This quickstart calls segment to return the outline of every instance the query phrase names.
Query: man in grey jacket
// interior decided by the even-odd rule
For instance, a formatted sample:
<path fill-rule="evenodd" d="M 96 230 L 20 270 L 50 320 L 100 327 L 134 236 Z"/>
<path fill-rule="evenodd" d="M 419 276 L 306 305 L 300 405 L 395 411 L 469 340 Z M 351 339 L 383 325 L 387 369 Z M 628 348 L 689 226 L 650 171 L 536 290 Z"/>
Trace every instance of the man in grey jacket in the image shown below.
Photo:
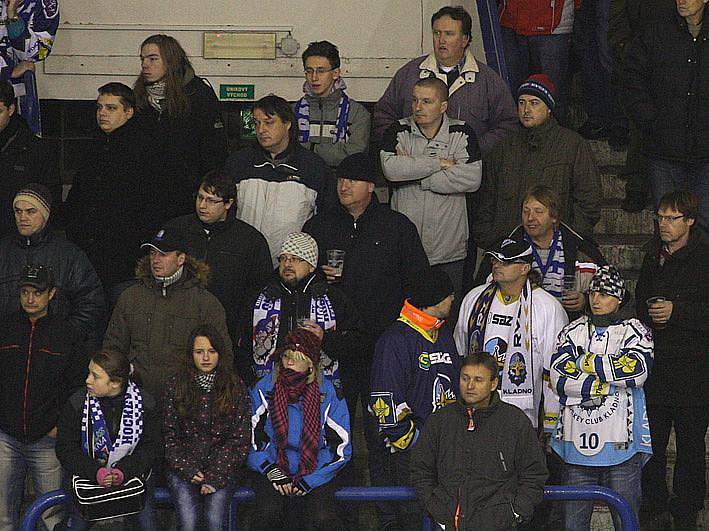
<path fill-rule="evenodd" d="M 369 142 L 370 130 L 370 116 L 368 111 L 359 103 L 350 98 L 345 91 L 347 87 L 341 76 L 339 51 L 335 45 L 327 41 L 318 41 L 310 43 L 302 55 L 305 78 L 303 89 L 305 95 L 293 104 L 298 126 L 298 140 L 306 148 L 320 155 L 333 170 L 348 155 L 366 151 Z"/>
<path fill-rule="evenodd" d="M 461 121 L 449 118 L 446 114 L 448 106 L 448 90 L 444 82 L 436 78 L 425 78 L 416 82 L 413 88 L 412 115 L 391 125 L 385 134 L 380 154 L 384 175 L 394 186 L 391 202 L 392 209 L 404 214 L 416 225 L 431 266 L 440 266 L 451 276 L 459 301 L 462 289 L 463 263 L 467 253 L 468 228 L 465 193 L 476 191 L 480 186 L 482 171 L 480 151 L 475 133 L 470 126 Z"/>

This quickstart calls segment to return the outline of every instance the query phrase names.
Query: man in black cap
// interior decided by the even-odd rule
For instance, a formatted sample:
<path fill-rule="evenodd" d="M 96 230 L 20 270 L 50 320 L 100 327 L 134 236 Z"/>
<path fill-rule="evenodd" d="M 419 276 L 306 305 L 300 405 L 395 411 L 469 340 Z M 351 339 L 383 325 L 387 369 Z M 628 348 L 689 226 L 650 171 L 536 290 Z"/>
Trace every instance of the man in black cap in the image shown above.
<path fill-rule="evenodd" d="M 141 247 L 149 250 L 149 254 L 140 260 L 136 269 L 139 282 L 125 290 L 121 295 L 112 314 L 103 343 L 103 349 L 120 351 L 129 356 L 147 391 L 155 397 L 161 396 L 165 380 L 173 373 L 184 356 L 192 329 L 199 324 L 212 324 L 224 339 L 228 355 L 232 355 L 232 344 L 228 332 L 224 308 L 216 297 L 206 289 L 209 269 L 206 264 L 185 253 L 185 236 L 174 229 L 161 229 L 150 242 L 144 243 Z"/>
<path fill-rule="evenodd" d="M 14 194 L 13 209 L 17 229 L 15 233 L 6 235 L 0 242 L 0 315 L 13 312 L 19 308 L 17 294 L 23 269 L 27 264 L 40 263 L 52 270 L 58 291 L 50 304 L 53 313 L 59 315 L 78 331 L 89 350 L 98 348 L 105 323 L 105 302 L 103 289 L 95 270 L 86 255 L 78 246 L 53 234 L 50 224 L 50 215 L 52 211 L 52 198 L 49 190 L 43 184 L 31 183 Z"/>
<path fill-rule="evenodd" d="M 506 239 L 496 250 L 486 252 L 492 259 L 492 282 L 477 287 L 470 291 L 463 300 L 454 335 L 458 351 L 465 355 L 474 352 L 485 351 L 494 355 L 499 367 L 499 390 L 503 401 L 517 406 L 525 412 L 535 428 L 538 428 L 538 420 L 543 391 L 545 398 L 545 407 L 551 416 L 549 430 L 555 424 L 558 405 L 543 379 L 543 368 L 553 354 L 557 335 L 568 322 L 567 315 L 560 303 L 551 295 L 538 286 L 539 282 L 531 276 L 533 256 L 531 245 L 527 241 Z"/>
<path fill-rule="evenodd" d="M 459 354 L 450 332 L 441 327 L 449 315 L 454 299 L 454 288 L 450 277 L 441 269 L 429 269 L 419 272 L 410 298 L 405 301 L 398 320 L 391 325 L 378 340 L 375 348 L 369 402 L 370 413 L 377 419 L 380 433 L 390 451 L 384 465 L 391 485 L 410 485 L 409 467 L 410 451 L 415 444 L 423 424 L 430 414 L 456 400 L 460 367 L 463 359 Z M 380 522 L 381 527 L 398 524 L 401 529 L 417 529 L 421 527 L 423 514 L 417 503 L 404 503 L 395 508 L 389 516 L 390 520 Z"/>
<path fill-rule="evenodd" d="M 0 490 L 4 493 L 0 498 L 0 529 L 18 529 L 21 504 L 27 470 L 31 470 L 35 495 L 40 495 L 61 487 L 62 471 L 55 454 L 56 422 L 62 406 L 72 392 L 81 387 L 86 375 L 88 360 L 73 327 L 50 310 L 50 301 L 58 294 L 52 271 L 41 265 L 24 267 L 18 283 L 20 310 L 3 317 L 0 329 L 0 349 L 3 369 L 0 375 Z M 43 521 L 49 530 L 61 520 L 61 512 L 54 509 L 43 514 Z"/>

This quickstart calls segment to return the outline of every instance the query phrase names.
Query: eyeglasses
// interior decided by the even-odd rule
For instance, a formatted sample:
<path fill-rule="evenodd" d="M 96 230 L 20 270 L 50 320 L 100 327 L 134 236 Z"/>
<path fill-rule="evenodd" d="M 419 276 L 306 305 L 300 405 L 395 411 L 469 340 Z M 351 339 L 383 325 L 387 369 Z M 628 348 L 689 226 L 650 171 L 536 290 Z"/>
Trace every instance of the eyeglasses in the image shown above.
<path fill-rule="evenodd" d="M 302 258 L 292 255 L 280 255 L 278 258 L 278 262 L 281 263 L 288 263 L 288 262 L 296 264 L 302 263 L 304 261 Z"/>
<path fill-rule="evenodd" d="M 312 68 L 305 68 L 304 73 L 306 76 L 311 77 L 315 74 L 319 76 L 332 71 L 336 69 L 334 68 L 327 69 L 325 68 L 319 67 L 314 69 Z"/>
<path fill-rule="evenodd" d="M 225 201 L 222 198 L 218 199 L 211 198 L 199 193 L 198 193 L 194 195 L 194 197 L 198 203 L 205 202 L 208 204 L 206 205 L 214 206 L 220 203 L 222 203 Z"/>
<path fill-rule="evenodd" d="M 664 221 L 665 221 L 670 224 L 672 224 L 676 221 L 680 219 L 685 217 L 685 215 L 669 216 L 665 216 L 657 214 L 654 214 L 654 218 L 658 223 L 658 224 L 663 222 Z"/>

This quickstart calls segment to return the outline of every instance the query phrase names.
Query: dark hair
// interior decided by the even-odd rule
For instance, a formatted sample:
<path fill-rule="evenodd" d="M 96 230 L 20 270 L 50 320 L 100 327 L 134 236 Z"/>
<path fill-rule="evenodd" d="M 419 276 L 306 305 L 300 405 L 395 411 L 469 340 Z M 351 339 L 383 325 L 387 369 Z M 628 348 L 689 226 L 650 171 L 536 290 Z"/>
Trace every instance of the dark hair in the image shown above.
<path fill-rule="evenodd" d="M 443 7 L 432 15 L 431 20 L 431 27 L 439 19 L 445 16 L 447 16 L 454 20 L 462 22 L 462 33 L 472 40 L 472 20 L 470 14 L 466 11 L 464 7 L 459 5 L 460 6 L 447 6 Z"/>
<path fill-rule="evenodd" d="M 429 77 L 427 78 L 419 79 L 414 85 L 414 87 L 419 87 L 430 88 L 436 90 L 441 101 L 448 101 L 449 95 L 448 86 L 441 80 L 435 77 Z"/>
<path fill-rule="evenodd" d="M 200 390 L 194 379 L 199 374 L 199 370 L 195 367 L 193 353 L 194 344 L 197 337 L 206 337 L 219 356 L 215 371 L 216 375 L 212 392 L 214 398 L 211 403 L 212 411 L 221 416 L 229 415 L 232 411 L 238 398 L 238 381 L 234 371 L 231 359 L 226 349 L 224 339 L 212 324 L 200 324 L 191 331 L 184 359 L 177 372 L 175 395 L 176 409 L 179 416 L 184 417 L 196 416 L 198 412 Z"/>
<path fill-rule="evenodd" d="M 535 185 L 527 190 L 523 198 L 521 206 L 531 199 L 535 199 L 549 210 L 549 215 L 559 221 L 560 221 L 561 206 L 561 201 L 558 193 L 549 187 L 544 185 Z"/>
<path fill-rule="evenodd" d="M 291 125 L 289 132 L 289 144 L 294 146 L 297 141 L 297 122 L 291 105 L 284 98 L 271 94 L 262 98 L 255 103 L 253 107 L 253 111 L 258 109 L 270 117 L 277 116 L 285 123 L 290 123 Z"/>
<path fill-rule="evenodd" d="M 98 91 L 99 95 L 110 95 L 119 97 L 122 104 L 125 110 L 136 107 L 136 99 L 133 90 L 125 84 L 118 82 L 111 82 L 99 87 Z"/>
<path fill-rule="evenodd" d="M 689 219 L 697 219 L 700 207 L 698 197 L 687 190 L 675 190 L 664 195 L 660 200 L 658 207 L 658 211 L 661 209 L 672 209 L 677 211 Z"/>
<path fill-rule="evenodd" d="M 338 48 L 333 44 L 328 41 L 315 41 L 310 43 L 302 55 L 303 66 L 305 67 L 306 63 L 306 59 L 313 56 L 326 58 L 330 64 L 331 69 L 335 69 L 340 67 L 340 58 Z"/>
<path fill-rule="evenodd" d="M 119 351 L 106 350 L 102 350 L 95 353 L 91 356 L 91 360 L 105 371 L 111 380 L 122 383 L 120 385 L 126 385 L 131 375 L 131 371 L 130 362 L 127 356 L 123 353 Z"/>
<path fill-rule="evenodd" d="M 159 49 L 167 70 L 165 78 L 166 88 L 166 112 L 171 117 L 180 117 L 185 115 L 188 109 L 189 103 L 183 88 L 183 82 L 185 74 L 188 68 L 193 68 L 183 48 L 175 38 L 164 34 L 157 34 L 149 37 L 143 41 L 140 47 L 140 52 L 147 44 L 155 44 Z M 134 85 L 134 91 L 138 107 L 143 109 L 149 105 L 143 77 L 139 75 Z"/>
<path fill-rule="evenodd" d="M 463 367 L 481 365 L 486 367 L 489 371 L 491 375 L 491 380 L 498 379 L 499 377 L 499 366 L 491 354 L 485 351 L 477 351 L 469 354 L 463 361 L 461 367 L 461 372 Z"/>
<path fill-rule="evenodd" d="M 204 175 L 200 183 L 200 188 L 204 188 L 206 192 L 219 196 L 226 203 L 236 198 L 236 188 L 234 180 L 220 169 L 214 169 Z"/>
<path fill-rule="evenodd" d="M 8 81 L 0 81 L 0 102 L 4 103 L 6 107 L 10 108 L 9 107 L 16 104 L 16 100 L 13 85 Z"/>

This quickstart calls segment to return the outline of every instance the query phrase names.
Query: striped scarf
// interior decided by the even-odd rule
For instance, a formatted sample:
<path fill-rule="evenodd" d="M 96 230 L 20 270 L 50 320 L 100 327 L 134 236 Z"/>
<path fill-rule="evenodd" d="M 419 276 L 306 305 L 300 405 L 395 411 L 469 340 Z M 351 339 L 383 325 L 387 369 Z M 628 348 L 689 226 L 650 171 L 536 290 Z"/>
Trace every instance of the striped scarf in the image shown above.
<path fill-rule="evenodd" d="M 288 409 L 288 404 L 303 398 L 303 420 L 302 433 L 300 439 L 300 459 L 297 475 L 292 479 L 296 481 L 312 472 L 316 469 L 320 434 L 320 391 L 317 377 L 309 385 L 306 378 L 310 375 L 306 372 L 297 372 L 290 369 L 281 368 L 274 386 L 271 409 L 271 420 L 275 435 L 278 450 L 276 463 L 281 470 L 288 474 L 290 470 L 286 449 L 288 441 L 288 428 L 289 424 Z"/>
<path fill-rule="evenodd" d="M 344 90 L 346 86 L 341 78 L 335 82 L 334 89 L 343 89 L 342 96 L 338 105 L 338 111 L 335 124 L 335 133 L 332 140 L 333 144 L 346 141 L 346 137 L 350 106 L 350 101 Z M 298 140 L 301 143 L 308 143 L 310 135 L 310 106 L 306 96 L 296 102 L 294 111 L 297 119 L 299 135 Z M 309 92 L 309 86 L 307 82 L 304 86 L 304 90 Z"/>

